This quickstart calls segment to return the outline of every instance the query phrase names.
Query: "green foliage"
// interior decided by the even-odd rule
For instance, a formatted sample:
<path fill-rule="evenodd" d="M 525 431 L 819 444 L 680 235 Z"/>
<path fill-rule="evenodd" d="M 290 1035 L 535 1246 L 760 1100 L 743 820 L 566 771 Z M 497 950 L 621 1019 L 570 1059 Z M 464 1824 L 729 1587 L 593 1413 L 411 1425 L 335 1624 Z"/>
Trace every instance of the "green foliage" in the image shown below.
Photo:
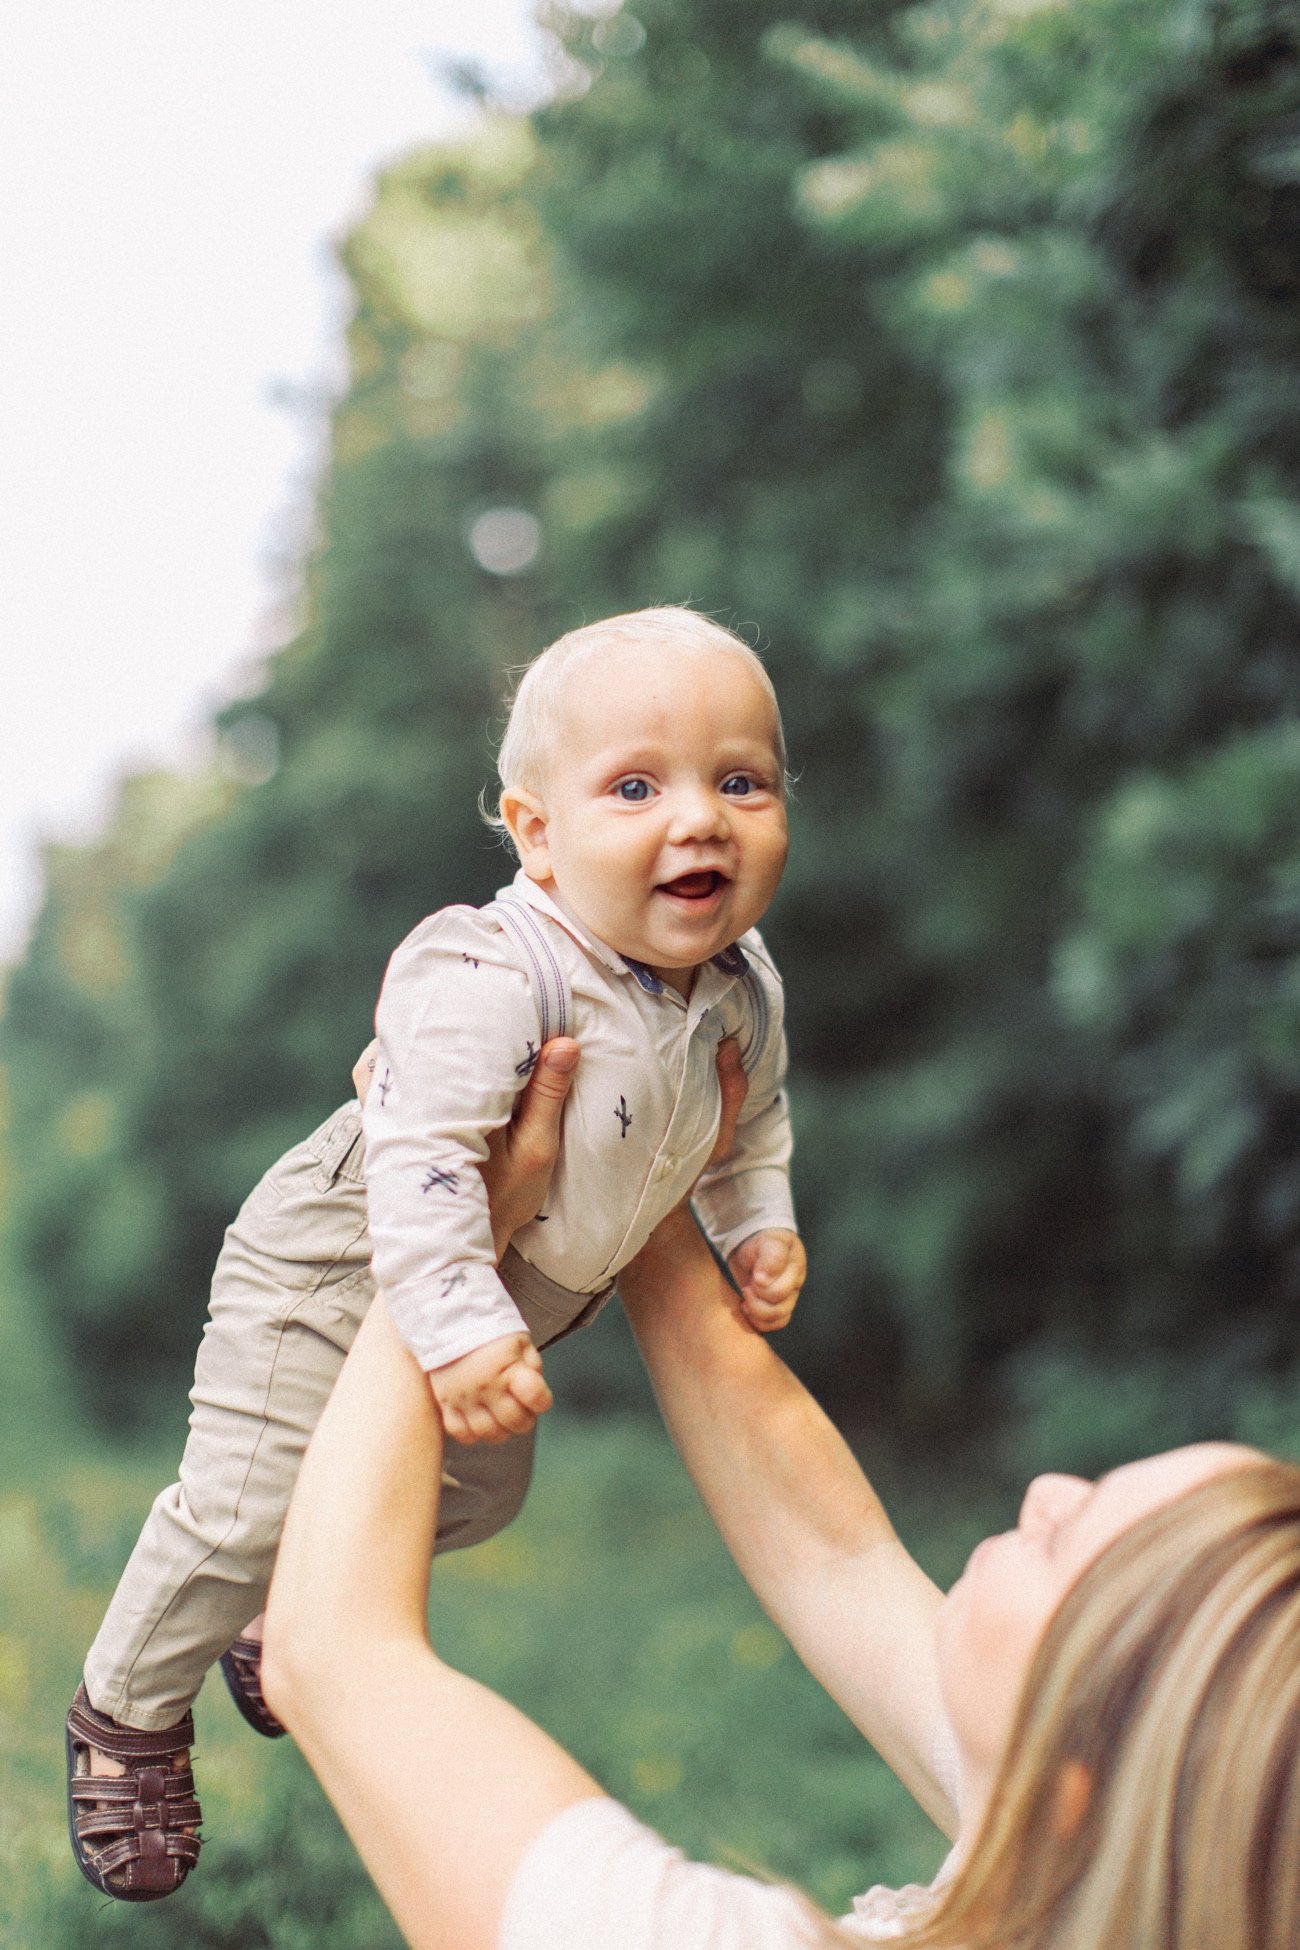
<path fill-rule="evenodd" d="M 447 899 L 484 897 L 504 870 L 474 818 L 503 671 L 574 621 L 648 601 L 691 601 L 754 629 L 768 648 L 800 774 L 791 865 L 768 931 L 789 979 L 801 1207 L 816 1271 L 790 1341 L 805 1366 L 908 1419 L 977 1422 L 997 1404 L 996 1364 L 1025 1347 L 1178 1352 L 1207 1375 L 1238 1346 L 1261 1377 L 1286 1375 L 1294 1353 L 1297 1068 L 1295 775 L 1300 607 L 1300 32 L 1290 0 L 937 0 L 919 7 L 857 0 L 642 0 L 634 15 L 548 10 L 575 85 L 529 124 L 498 112 L 468 146 L 415 156 L 388 173 L 344 253 L 358 302 L 299 633 L 221 726 L 230 781 L 214 783 L 189 835 L 141 867 L 120 834 L 52 875 L 45 919 L 13 986 L 3 1042 L 21 1129 L 13 1225 L 43 1305 L 102 1404 L 124 1404 L 134 1377 L 182 1370 L 220 1226 L 260 1165 L 339 1096 L 388 951 L 419 914 Z M 476 517 L 506 507 L 540 522 L 541 552 L 506 575 L 483 570 L 465 544 Z M 70 976 L 65 943 L 77 937 L 95 971 Z"/>
<path fill-rule="evenodd" d="M 1215 1439 L 1242 1441 L 1282 1456 L 1300 1460 L 1300 1364 L 1271 1377 L 1261 1371 L 1260 1349 L 1249 1334 L 1221 1341 L 1211 1352 L 1157 1348 L 1115 1356 L 1051 1346 L 1025 1349 L 1008 1366 L 1005 1378 L 1014 1414 L 1004 1424 L 1001 1459 L 1007 1482 L 1022 1483 L 1039 1472 L 1066 1470 L 1094 1477 L 1140 1453 L 1154 1453 L 1192 1442 Z"/>

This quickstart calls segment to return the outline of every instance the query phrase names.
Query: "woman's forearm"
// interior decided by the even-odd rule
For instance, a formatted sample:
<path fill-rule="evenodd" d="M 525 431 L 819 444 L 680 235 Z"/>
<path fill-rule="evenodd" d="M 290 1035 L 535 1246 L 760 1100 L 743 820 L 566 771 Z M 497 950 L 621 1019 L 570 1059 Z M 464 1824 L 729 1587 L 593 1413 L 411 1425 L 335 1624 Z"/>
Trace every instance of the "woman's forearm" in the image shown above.
<path fill-rule="evenodd" d="M 426 1635 L 427 1583 L 436 1526 L 442 1445 L 440 1421 L 425 1378 L 398 1338 L 380 1301 L 363 1324 L 304 1460 L 285 1529 L 267 1611 L 262 1683 L 273 1709 L 298 1740 L 408 1940 L 422 1950 L 491 1950 L 514 1871 L 531 1843 L 556 1813 L 600 1790 L 567 1754 L 512 1706 L 437 1660 Z"/>
<path fill-rule="evenodd" d="M 761 1334 L 751 1329 L 692 1221 L 683 1213 L 669 1220 L 620 1280 L 620 1289 L 671 1435 L 746 1580 L 810 1669 L 878 1749 L 940 1826 L 951 1833 L 955 1818 L 949 1784 L 942 1779 L 945 1724 L 934 1657 L 933 1630 L 940 1594 L 899 1542 L 882 1505 L 838 1431 Z"/>

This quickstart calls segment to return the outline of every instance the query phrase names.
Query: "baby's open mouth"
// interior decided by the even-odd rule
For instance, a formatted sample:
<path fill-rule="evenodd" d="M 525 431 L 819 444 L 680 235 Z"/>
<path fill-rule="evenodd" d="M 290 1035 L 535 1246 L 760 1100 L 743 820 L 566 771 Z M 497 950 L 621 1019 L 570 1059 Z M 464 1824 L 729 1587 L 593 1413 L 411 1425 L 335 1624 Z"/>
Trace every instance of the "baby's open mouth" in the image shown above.
<path fill-rule="evenodd" d="M 715 870 L 703 870 L 682 875 L 661 885 L 659 890 L 679 899 L 701 901 L 707 899 L 725 884 L 725 876 Z"/>

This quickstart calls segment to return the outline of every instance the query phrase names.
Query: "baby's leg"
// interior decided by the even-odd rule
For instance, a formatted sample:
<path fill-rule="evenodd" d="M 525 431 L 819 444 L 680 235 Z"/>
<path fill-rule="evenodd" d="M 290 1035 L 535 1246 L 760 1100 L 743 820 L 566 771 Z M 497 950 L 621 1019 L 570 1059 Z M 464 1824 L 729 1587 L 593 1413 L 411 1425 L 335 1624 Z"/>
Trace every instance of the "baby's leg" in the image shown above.
<path fill-rule="evenodd" d="M 165 1896 L 181 1884 L 197 1860 L 199 1811 L 188 1761 L 194 1728 L 187 1709 L 206 1671 L 260 1608 L 297 1466 L 370 1297 L 364 1187 L 348 1156 L 359 1148 L 360 1116 L 352 1104 L 268 1172 L 229 1231 L 214 1276 L 211 1312 L 196 1365 L 191 1424 L 178 1482 L 157 1498 L 95 1642 L 67 1722 L 69 1816 L 74 1855 L 87 1878 L 108 1895 L 136 1901 Z"/>
<path fill-rule="evenodd" d="M 530 1483 L 534 1454 L 534 1437 L 532 1431 L 499 1445 L 480 1444 L 467 1446 L 448 1440 L 445 1446 L 436 1547 L 437 1555 L 482 1543 L 508 1525 L 521 1510 Z M 242 1629 L 243 1638 L 261 1641 L 264 1613 L 260 1614 Z"/>
<path fill-rule="evenodd" d="M 483 1443 L 467 1446 L 448 1440 L 445 1449 L 435 1553 L 468 1548 L 491 1537 L 508 1525 L 521 1509 L 529 1487 L 534 1453 L 534 1436 L 532 1431 L 497 1445 Z"/>
<path fill-rule="evenodd" d="M 148 1730 L 172 1726 L 183 1717 L 207 1670 L 261 1609 L 285 1512 L 301 1457 L 373 1290 L 368 1267 L 364 1187 L 350 1154 L 359 1149 L 359 1115 L 352 1105 L 279 1162 L 255 1190 L 227 1235 L 214 1279 L 211 1312 L 197 1360 L 190 1431 L 178 1480 L 157 1498 L 86 1663 L 86 1688 L 94 1707 L 127 1725 Z"/>
<path fill-rule="evenodd" d="M 367 1267 L 358 1268 L 345 1282 L 294 1298 L 260 1292 L 251 1265 L 221 1267 L 196 1369 L 191 1426 L 178 1481 L 160 1494 L 140 1535 L 85 1666 L 86 1690 L 97 1709 L 134 1728 L 170 1728 L 184 1715 L 211 1664 L 260 1617 L 282 1524 L 301 1459 L 374 1288 Z M 498 1446 L 447 1444 L 437 1551 L 467 1548 L 497 1533 L 519 1513 L 532 1475 L 532 1433 Z"/>

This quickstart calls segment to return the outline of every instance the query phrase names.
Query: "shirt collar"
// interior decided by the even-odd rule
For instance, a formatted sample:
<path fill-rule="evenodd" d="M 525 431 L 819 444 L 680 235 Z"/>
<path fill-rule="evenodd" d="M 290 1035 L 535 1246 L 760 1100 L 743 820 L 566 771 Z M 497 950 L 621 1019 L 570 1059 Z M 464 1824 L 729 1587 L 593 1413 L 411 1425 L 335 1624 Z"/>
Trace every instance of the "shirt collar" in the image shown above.
<path fill-rule="evenodd" d="M 665 993 L 667 986 L 647 965 L 619 954 L 586 930 L 555 898 L 528 877 L 520 867 L 509 887 L 498 892 L 522 900 L 528 905 L 555 921 L 595 958 L 614 973 L 623 974 L 630 973 L 645 992 L 657 995 Z M 729 945 L 708 963 L 728 978 L 740 978 L 748 972 L 750 963 L 739 942 Z"/>

